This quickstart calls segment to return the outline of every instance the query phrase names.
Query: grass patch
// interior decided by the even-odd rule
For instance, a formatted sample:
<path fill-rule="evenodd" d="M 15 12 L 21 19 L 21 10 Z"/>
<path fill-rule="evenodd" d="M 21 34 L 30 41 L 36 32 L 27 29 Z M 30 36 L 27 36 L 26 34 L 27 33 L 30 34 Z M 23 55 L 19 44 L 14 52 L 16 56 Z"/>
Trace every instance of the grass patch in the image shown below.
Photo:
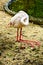
<path fill-rule="evenodd" d="M 43 18 L 43 0 L 26 0 L 28 1 L 24 0 L 26 1 L 21 0 L 17 0 L 17 1 L 14 0 L 9 6 L 9 8 L 10 10 L 18 12 L 18 11 L 23 10 L 27 12 L 28 14 L 38 18 Z"/>

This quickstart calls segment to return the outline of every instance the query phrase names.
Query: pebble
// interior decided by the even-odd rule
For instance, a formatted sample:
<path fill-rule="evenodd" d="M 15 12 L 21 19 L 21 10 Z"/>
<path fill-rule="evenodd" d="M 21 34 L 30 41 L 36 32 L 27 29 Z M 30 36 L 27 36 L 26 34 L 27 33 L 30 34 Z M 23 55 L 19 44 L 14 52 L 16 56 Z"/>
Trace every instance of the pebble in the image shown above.
<path fill-rule="evenodd" d="M 15 58 L 12 59 L 15 60 Z"/>
<path fill-rule="evenodd" d="M 20 50 L 18 49 L 16 50 L 13 51 L 19 53 L 20 53 Z"/>
<path fill-rule="evenodd" d="M 30 59 L 25 59 L 24 62 L 26 63 L 30 62 Z"/>
<path fill-rule="evenodd" d="M 33 48 L 32 51 L 35 51 L 37 49 Z"/>

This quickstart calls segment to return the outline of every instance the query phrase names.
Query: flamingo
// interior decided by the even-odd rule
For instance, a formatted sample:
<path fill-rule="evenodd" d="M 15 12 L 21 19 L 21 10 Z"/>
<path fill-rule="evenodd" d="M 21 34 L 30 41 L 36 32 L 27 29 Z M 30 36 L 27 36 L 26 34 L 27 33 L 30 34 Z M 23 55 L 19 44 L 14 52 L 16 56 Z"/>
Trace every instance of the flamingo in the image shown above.
<path fill-rule="evenodd" d="M 16 41 L 19 42 L 23 42 L 28 44 L 29 42 L 31 46 L 34 47 L 34 43 L 39 46 L 40 46 L 40 43 L 36 41 L 27 40 L 23 40 L 22 37 L 22 27 L 28 26 L 29 24 L 29 16 L 26 12 L 22 11 L 20 11 L 15 15 L 13 16 L 8 24 L 8 26 L 15 26 L 13 27 L 17 28 L 17 37 Z M 19 28 L 20 30 L 20 37 L 19 34 Z"/>

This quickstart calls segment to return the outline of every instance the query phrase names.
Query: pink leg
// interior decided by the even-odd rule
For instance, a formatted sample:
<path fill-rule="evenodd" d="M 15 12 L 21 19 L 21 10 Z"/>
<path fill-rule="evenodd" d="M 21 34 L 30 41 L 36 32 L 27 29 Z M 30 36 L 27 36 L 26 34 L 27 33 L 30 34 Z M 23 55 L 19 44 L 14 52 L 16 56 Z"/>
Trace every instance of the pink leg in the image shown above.
<path fill-rule="evenodd" d="M 19 40 L 22 40 L 22 28 L 20 28 L 20 36 Z"/>
<path fill-rule="evenodd" d="M 22 27 L 20 30 L 20 36 L 19 41 L 22 42 L 29 44 L 33 47 L 34 47 L 34 44 L 40 46 L 40 43 L 36 41 L 31 40 L 33 41 L 29 40 L 23 40 L 22 37 Z"/>
<path fill-rule="evenodd" d="M 22 28 L 20 28 L 20 36 L 19 41 L 22 42 L 27 43 L 28 45 L 28 43 L 33 47 L 34 47 L 33 43 L 31 41 L 27 40 L 23 40 L 22 37 Z"/>

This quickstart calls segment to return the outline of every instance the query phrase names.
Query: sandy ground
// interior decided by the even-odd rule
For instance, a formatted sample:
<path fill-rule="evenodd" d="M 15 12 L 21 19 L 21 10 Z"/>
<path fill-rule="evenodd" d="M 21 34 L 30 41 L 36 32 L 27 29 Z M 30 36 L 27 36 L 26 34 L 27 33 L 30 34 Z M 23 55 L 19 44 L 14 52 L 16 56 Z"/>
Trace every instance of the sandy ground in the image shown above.
<path fill-rule="evenodd" d="M 14 28 L 13 27 L 12 28 L 10 27 L 10 28 L 6 28 L 7 25 L 10 20 L 12 16 L 10 16 L 8 13 L 5 12 L 5 11 L 3 11 L 3 6 L 2 6 L 2 11 L 1 11 L 1 6 L 3 3 L 5 3 L 7 0 L 4 0 L 2 1 L 2 0 L 0 0 L 1 2 L 0 2 L 1 5 L 0 5 L 0 65 L 43 65 L 43 27 L 40 26 L 40 25 L 36 25 L 36 24 L 30 23 L 29 26 L 23 28 L 23 31 L 22 34 L 23 34 L 23 37 L 24 39 L 28 39 L 28 40 L 35 40 L 35 41 L 39 41 L 41 45 L 40 45 L 40 47 L 35 46 L 35 49 L 31 49 L 31 47 L 28 45 L 23 43 L 18 43 L 18 42 L 15 42 L 16 39 L 16 28 Z M 19 48 L 22 45 L 26 47 L 25 49 L 21 49 Z M 4 2 L 4 1 L 6 1 Z"/>

